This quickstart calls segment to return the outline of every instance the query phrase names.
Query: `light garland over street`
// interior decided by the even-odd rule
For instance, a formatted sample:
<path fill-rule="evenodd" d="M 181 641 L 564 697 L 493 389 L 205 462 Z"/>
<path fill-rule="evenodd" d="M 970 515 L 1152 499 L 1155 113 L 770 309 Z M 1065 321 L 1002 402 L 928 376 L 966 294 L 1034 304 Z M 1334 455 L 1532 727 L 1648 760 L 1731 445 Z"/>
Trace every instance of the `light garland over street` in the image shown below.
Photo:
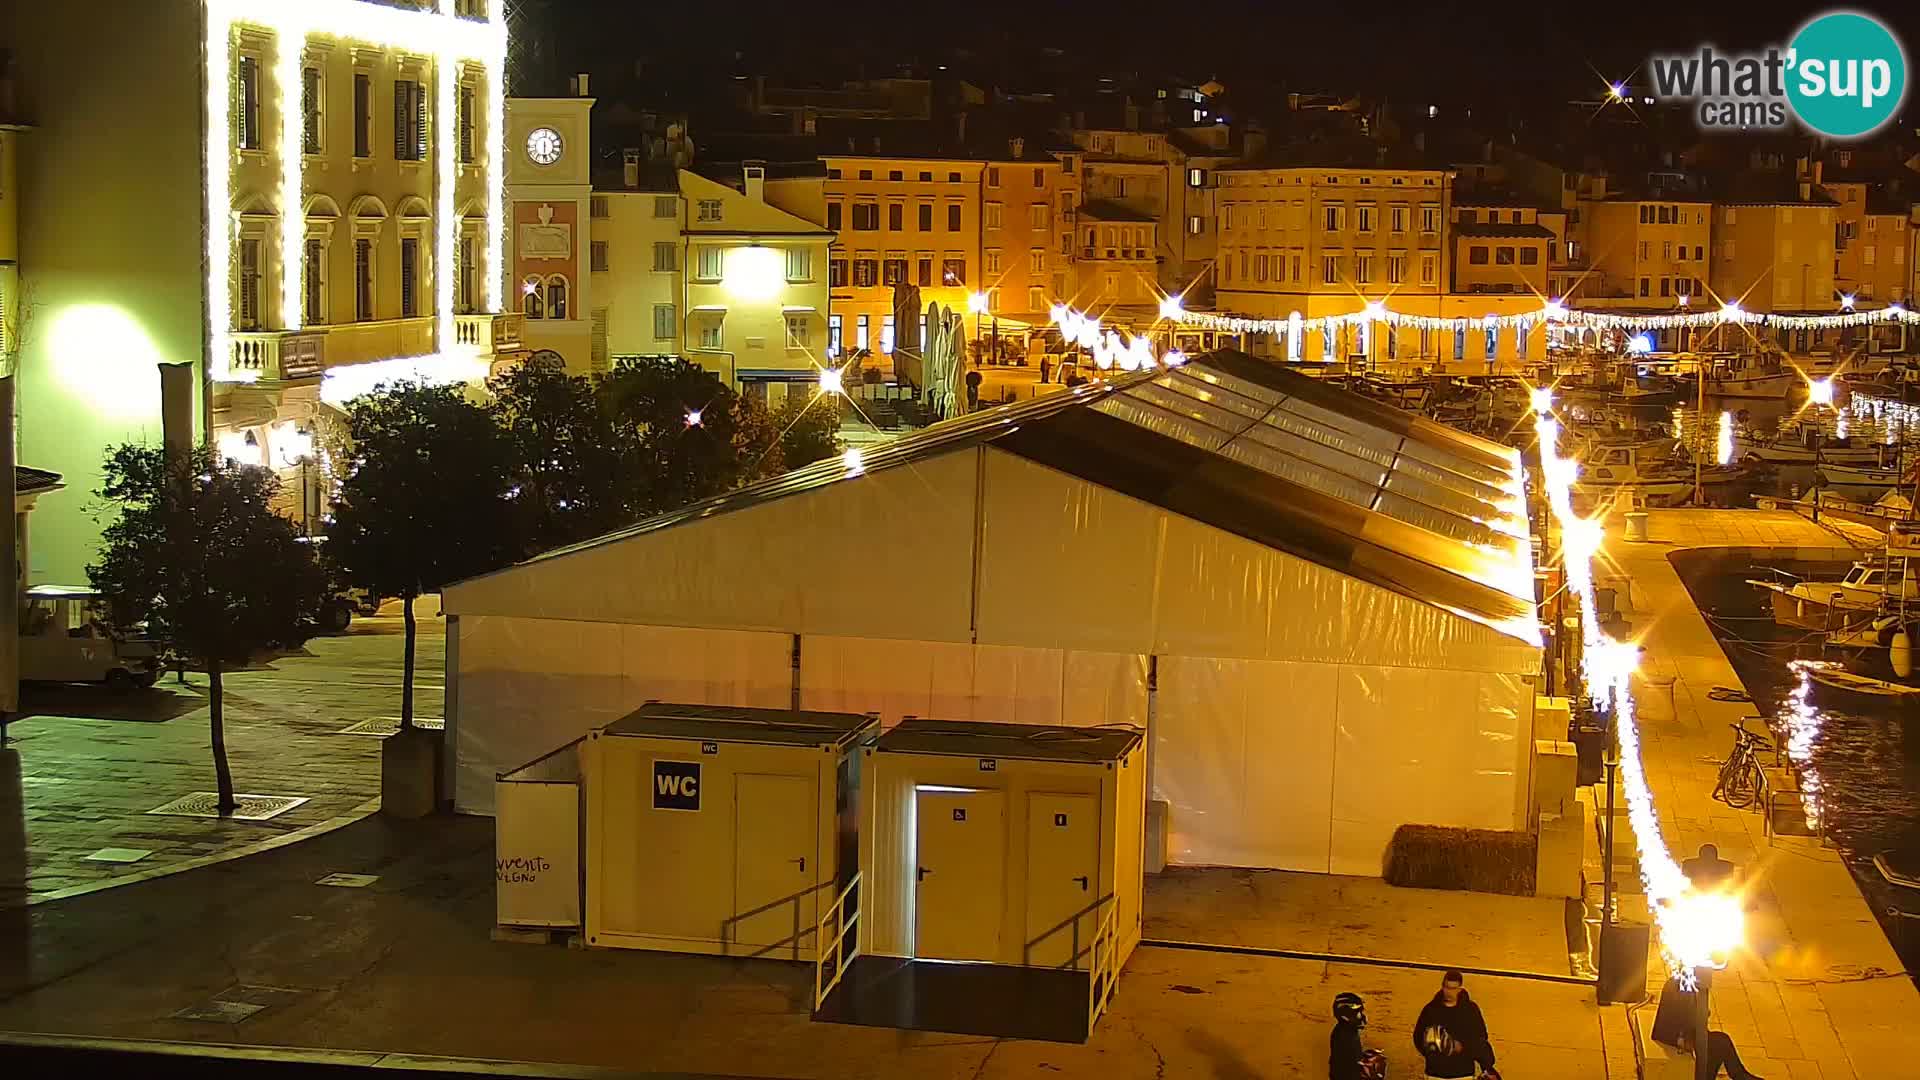
<path fill-rule="evenodd" d="M 1554 300 L 1531 312 L 1479 316 L 1439 317 L 1396 312 L 1377 299 L 1356 312 L 1305 318 L 1296 313 L 1285 318 L 1265 318 L 1223 313 L 1186 311 L 1175 304 L 1163 309 L 1163 315 L 1195 328 L 1234 333 L 1297 334 L 1373 322 L 1444 332 L 1520 327 L 1529 329 L 1538 323 L 1585 328 L 1640 331 L 1680 328 L 1708 328 L 1731 324 L 1787 329 L 1833 329 L 1866 326 L 1897 321 L 1920 325 L 1920 313 L 1898 305 L 1866 311 L 1847 309 L 1832 315 L 1785 315 L 1745 311 L 1736 303 L 1725 304 L 1715 310 L 1651 315 L 1630 315 L 1572 309 Z"/>

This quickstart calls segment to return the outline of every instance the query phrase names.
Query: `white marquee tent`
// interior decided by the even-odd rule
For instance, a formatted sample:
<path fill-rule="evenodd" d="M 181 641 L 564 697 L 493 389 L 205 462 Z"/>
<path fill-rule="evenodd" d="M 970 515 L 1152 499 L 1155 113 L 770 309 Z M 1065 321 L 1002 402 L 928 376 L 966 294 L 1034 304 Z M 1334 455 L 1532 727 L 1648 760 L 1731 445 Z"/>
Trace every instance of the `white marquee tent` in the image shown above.
<path fill-rule="evenodd" d="M 1532 683 L 1541 659 L 1518 454 L 1240 354 L 1225 353 L 943 423 L 851 462 L 833 459 L 447 589 L 449 763 L 457 810 L 490 813 L 494 776 L 653 700 L 843 711 L 1040 724 L 1128 724 L 1148 729 L 1153 797 L 1167 801 L 1170 861 L 1377 875 L 1389 835 L 1401 823 L 1523 829 L 1530 782 Z"/>

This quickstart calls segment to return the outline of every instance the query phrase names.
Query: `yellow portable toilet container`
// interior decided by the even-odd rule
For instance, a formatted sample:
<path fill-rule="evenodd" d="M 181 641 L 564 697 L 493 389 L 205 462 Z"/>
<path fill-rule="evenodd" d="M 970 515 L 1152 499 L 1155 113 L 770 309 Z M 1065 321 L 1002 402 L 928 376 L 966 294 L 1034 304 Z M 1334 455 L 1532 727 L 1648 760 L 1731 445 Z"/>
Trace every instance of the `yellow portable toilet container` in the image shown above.
<path fill-rule="evenodd" d="M 1089 1034 L 1141 934 L 1145 798 L 1143 736 L 1131 727 L 1067 728 L 909 718 L 865 748 L 856 957 L 823 973 L 820 985 L 842 981 L 838 995 L 819 994 L 817 1019 L 1078 1042 Z"/>
<path fill-rule="evenodd" d="M 804 960 L 814 959 L 817 918 L 853 873 L 860 760 L 854 752 L 878 722 L 868 715 L 650 702 L 635 713 L 589 734 L 579 754 L 586 793 L 586 929 L 589 945 Z"/>

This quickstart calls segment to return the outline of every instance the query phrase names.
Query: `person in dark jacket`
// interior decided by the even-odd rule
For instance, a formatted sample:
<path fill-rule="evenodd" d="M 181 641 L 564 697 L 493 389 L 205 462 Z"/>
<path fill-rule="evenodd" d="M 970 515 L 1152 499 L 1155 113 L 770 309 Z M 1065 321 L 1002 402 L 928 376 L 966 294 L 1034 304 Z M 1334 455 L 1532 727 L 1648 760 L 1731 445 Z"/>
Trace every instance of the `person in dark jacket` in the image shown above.
<path fill-rule="evenodd" d="M 1350 992 L 1343 992 L 1334 998 L 1333 1013 L 1336 1023 L 1330 1035 L 1329 1068 L 1329 1080 L 1364 1080 L 1359 1060 L 1365 1051 L 1360 1032 L 1365 1026 L 1364 1003 L 1358 995 Z"/>
<path fill-rule="evenodd" d="M 1444 972 L 1441 990 L 1422 1010 L 1414 1027 L 1413 1040 L 1415 1047 L 1424 1057 L 1426 1075 L 1433 1080 L 1458 1080 L 1476 1076 L 1477 1069 L 1492 1071 L 1495 1059 L 1482 1013 L 1465 990 L 1463 974 L 1455 969 Z"/>

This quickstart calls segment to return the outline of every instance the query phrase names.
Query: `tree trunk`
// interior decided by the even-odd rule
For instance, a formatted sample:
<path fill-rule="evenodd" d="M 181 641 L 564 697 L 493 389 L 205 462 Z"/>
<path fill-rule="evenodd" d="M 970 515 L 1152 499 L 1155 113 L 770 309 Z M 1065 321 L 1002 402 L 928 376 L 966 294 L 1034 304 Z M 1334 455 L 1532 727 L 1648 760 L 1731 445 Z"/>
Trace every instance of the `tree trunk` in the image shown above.
<path fill-rule="evenodd" d="M 225 745 L 223 719 L 223 688 L 221 668 L 218 661 L 208 661 L 211 744 L 215 765 L 219 812 L 224 815 L 238 808 Z"/>
<path fill-rule="evenodd" d="M 414 609 L 414 594 L 410 591 L 403 599 L 404 627 L 404 651 L 401 717 L 400 730 L 410 730 L 413 726 L 413 680 L 415 664 L 415 651 L 417 630 Z"/>

